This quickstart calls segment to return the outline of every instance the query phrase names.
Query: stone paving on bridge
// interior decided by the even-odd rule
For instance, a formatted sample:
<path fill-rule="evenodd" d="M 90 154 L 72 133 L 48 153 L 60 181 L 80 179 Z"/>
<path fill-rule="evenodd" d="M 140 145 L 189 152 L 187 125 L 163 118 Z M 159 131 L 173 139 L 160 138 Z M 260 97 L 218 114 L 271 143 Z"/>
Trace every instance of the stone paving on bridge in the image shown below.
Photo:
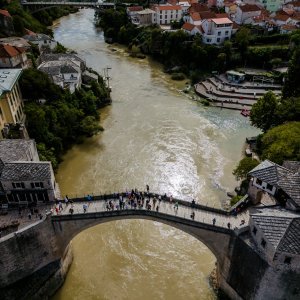
<path fill-rule="evenodd" d="M 161 213 L 179 217 L 191 220 L 191 215 L 193 211 L 195 214 L 194 221 L 206 224 L 212 225 L 214 217 L 216 219 L 215 226 L 219 227 L 228 228 L 228 223 L 230 223 L 230 228 L 233 229 L 243 227 L 242 220 L 246 221 L 244 225 L 248 225 L 249 217 L 248 209 L 236 216 L 230 215 L 229 216 L 220 214 L 213 212 L 207 211 L 203 209 L 194 208 L 184 205 L 179 204 L 177 210 L 175 206 L 175 201 L 162 200 L 159 206 L 158 212 Z M 107 205 L 108 201 L 112 201 L 114 205 L 115 211 L 117 207 L 118 209 L 119 199 L 112 199 L 108 200 L 100 200 L 88 201 L 76 202 L 72 204 L 73 210 L 74 210 L 73 214 L 84 214 L 83 204 L 86 206 L 86 213 L 91 213 L 102 212 L 107 211 Z M 70 213 L 71 203 L 67 206 L 63 203 L 63 209 L 57 214 L 59 215 L 69 215 Z M 146 209 L 146 200 L 142 208 L 135 208 L 131 207 L 128 203 L 128 198 L 122 198 L 126 201 L 125 210 L 128 209 L 133 210 Z M 152 211 L 156 211 L 157 206 L 159 201 L 157 200 L 154 209 L 153 206 L 153 197 L 150 202 L 152 209 Z M 52 214 L 57 215 L 55 211 Z"/>

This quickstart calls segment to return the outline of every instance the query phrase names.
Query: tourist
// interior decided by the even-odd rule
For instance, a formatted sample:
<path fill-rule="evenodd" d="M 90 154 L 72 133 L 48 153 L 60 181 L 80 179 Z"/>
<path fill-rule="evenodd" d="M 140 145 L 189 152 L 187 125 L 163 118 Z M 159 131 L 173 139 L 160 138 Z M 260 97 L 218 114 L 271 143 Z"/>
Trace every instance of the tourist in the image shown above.
<path fill-rule="evenodd" d="M 149 186 L 150 185 L 146 184 L 146 190 L 148 194 L 149 192 Z"/>
<path fill-rule="evenodd" d="M 169 198 L 170 203 L 172 203 L 173 200 L 172 193 Z"/>
<path fill-rule="evenodd" d="M 153 207 L 154 209 L 157 201 L 157 198 L 155 196 L 153 199 Z"/>
<path fill-rule="evenodd" d="M 231 224 L 228 222 L 227 226 L 229 230 L 231 228 Z"/>
<path fill-rule="evenodd" d="M 87 210 L 87 205 L 85 204 L 83 204 L 83 210 L 85 214 Z"/>
<path fill-rule="evenodd" d="M 59 203 L 59 211 L 62 211 L 63 209 L 62 203 L 60 201 Z"/>
<path fill-rule="evenodd" d="M 195 217 L 195 212 L 193 210 L 190 216 L 193 221 Z"/>
<path fill-rule="evenodd" d="M 28 214 L 28 218 L 30 221 L 32 216 L 30 211 Z"/>
<path fill-rule="evenodd" d="M 195 208 L 195 200 L 193 198 L 191 205 L 192 208 Z"/>
<path fill-rule="evenodd" d="M 243 226 L 245 224 L 245 220 L 243 219 L 242 218 L 240 226 Z"/>
<path fill-rule="evenodd" d="M 179 204 L 177 200 L 176 203 L 174 205 L 174 209 L 177 213 L 178 209 Z"/>
<path fill-rule="evenodd" d="M 214 219 L 212 220 L 214 227 L 216 223 L 216 218 L 212 218 Z"/>
<path fill-rule="evenodd" d="M 159 205 L 157 205 L 156 210 L 156 212 L 159 212 Z"/>

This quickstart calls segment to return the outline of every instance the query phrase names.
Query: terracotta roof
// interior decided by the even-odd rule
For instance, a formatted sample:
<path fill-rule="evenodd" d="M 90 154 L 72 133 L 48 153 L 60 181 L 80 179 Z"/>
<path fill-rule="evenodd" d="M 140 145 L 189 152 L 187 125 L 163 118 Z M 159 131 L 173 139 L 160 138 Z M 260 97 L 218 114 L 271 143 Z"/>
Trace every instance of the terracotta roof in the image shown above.
<path fill-rule="evenodd" d="M 233 22 L 232 30 L 233 29 L 238 29 L 241 27 L 235 22 Z"/>
<path fill-rule="evenodd" d="M 295 25 L 285 24 L 281 26 L 281 29 L 288 31 L 298 30 L 297 29 L 297 27 Z"/>
<path fill-rule="evenodd" d="M 209 10 L 208 6 L 206 4 L 196 3 L 192 3 L 190 9 L 189 7 L 189 11 L 194 12 L 208 12 Z"/>
<path fill-rule="evenodd" d="M 128 11 L 132 11 L 132 12 L 136 11 L 140 11 L 144 9 L 143 8 L 142 6 L 131 6 L 133 7 L 128 7 Z"/>
<path fill-rule="evenodd" d="M 165 5 L 161 6 L 157 6 L 158 10 L 182 10 L 182 7 L 179 5 L 171 6 L 173 5 Z"/>
<path fill-rule="evenodd" d="M 215 17 L 216 18 L 228 18 L 228 14 L 226 13 L 218 13 L 220 14 L 217 13 Z"/>
<path fill-rule="evenodd" d="M 11 19 L 11 16 L 7 10 L 1 10 L 0 8 L 0 14 L 6 16 L 6 17 L 10 17 Z"/>
<path fill-rule="evenodd" d="M 212 21 L 216 24 L 232 24 L 233 22 L 227 17 L 225 18 L 213 18 Z"/>
<path fill-rule="evenodd" d="M 242 11 L 243 12 L 250 12 L 257 11 L 261 11 L 261 8 L 256 5 L 252 4 L 245 4 L 247 5 L 239 6 L 239 7 Z"/>
<path fill-rule="evenodd" d="M 176 6 L 178 2 L 177 1 L 177 0 L 167 0 L 167 4 L 168 3 L 174 6 L 175 4 Z"/>
<path fill-rule="evenodd" d="M 192 31 L 196 26 L 192 24 L 188 23 L 184 23 L 182 27 L 182 29 L 189 31 Z"/>
<path fill-rule="evenodd" d="M 195 12 L 191 14 L 191 18 L 195 21 L 200 21 L 201 19 L 200 14 L 196 12 Z"/>
<path fill-rule="evenodd" d="M 30 30 L 25 28 L 26 35 L 36 35 L 36 33 Z"/>
<path fill-rule="evenodd" d="M 201 12 L 199 13 L 202 20 L 215 18 L 216 16 L 217 15 L 213 12 L 209 11 L 210 12 Z"/>
<path fill-rule="evenodd" d="M 273 18 L 276 20 L 282 21 L 286 21 L 291 17 L 289 15 L 285 14 L 275 14 L 277 15 Z"/>
<path fill-rule="evenodd" d="M 287 4 L 292 5 L 295 7 L 300 7 L 300 1 L 294 1 L 296 2 L 291 2 Z"/>
<path fill-rule="evenodd" d="M 24 49 L 17 47 L 12 46 L 7 44 L 3 44 L 5 45 L 0 45 L 0 57 L 14 57 L 24 52 Z"/>

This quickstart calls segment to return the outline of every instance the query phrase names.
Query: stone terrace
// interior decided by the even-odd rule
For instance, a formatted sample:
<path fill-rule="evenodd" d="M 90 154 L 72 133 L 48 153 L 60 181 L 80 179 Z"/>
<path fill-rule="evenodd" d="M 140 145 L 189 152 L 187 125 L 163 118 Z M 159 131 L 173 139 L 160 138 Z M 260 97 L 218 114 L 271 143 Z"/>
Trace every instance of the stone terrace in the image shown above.
<path fill-rule="evenodd" d="M 234 83 L 228 81 L 225 75 L 217 75 L 201 82 L 197 83 L 194 87 L 197 94 L 213 103 L 214 106 L 222 107 L 224 108 L 240 110 L 245 109 L 251 109 L 252 104 L 256 103 L 257 99 L 264 95 L 267 91 L 272 90 L 276 95 L 280 95 L 282 86 L 274 84 L 268 84 L 249 82 L 244 82 L 240 84 Z"/>

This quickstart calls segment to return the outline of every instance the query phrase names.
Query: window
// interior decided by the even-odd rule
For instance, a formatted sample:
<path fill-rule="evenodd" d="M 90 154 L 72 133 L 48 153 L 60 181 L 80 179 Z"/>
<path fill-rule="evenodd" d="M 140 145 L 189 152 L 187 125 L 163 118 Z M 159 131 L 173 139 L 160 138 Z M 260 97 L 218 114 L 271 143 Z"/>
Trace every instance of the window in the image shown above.
<path fill-rule="evenodd" d="M 25 184 L 23 182 L 15 183 L 13 182 L 12 184 L 13 188 L 23 188 L 24 189 L 25 188 Z"/>
<path fill-rule="evenodd" d="M 208 43 L 212 42 L 211 41 L 211 39 L 207 38 L 206 41 Z"/>
<path fill-rule="evenodd" d="M 257 232 L 257 228 L 254 226 L 252 231 L 255 236 Z"/>
<path fill-rule="evenodd" d="M 271 191 L 272 191 L 273 187 L 272 185 L 268 184 L 267 185 L 267 189 Z"/>
<path fill-rule="evenodd" d="M 229 31 L 225 31 L 225 35 L 228 35 L 229 33 Z"/>
<path fill-rule="evenodd" d="M 217 38 L 217 43 L 219 43 L 221 39 L 219 38 Z"/>
<path fill-rule="evenodd" d="M 218 34 L 219 37 L 221 34 L 221 32 L 216 33 Z"/>
<path fill-rule="evenodd" d="M 30 186 L 31 184 L 31 188 L 34 188 L 32 189 L 37 188 L 44 188 L 44 186 L 43 182 L 31 182 Z"/>
<path fill-rule="evenodd" d="M 286 256 L 284 260 L 284 263 L 287 264 L 291 264 L 291 259 L 293 258 Z"/>
<path fill-rule="evenodd" d="M 261 245 L 264 249 L 266 246 L 266 241 L 263 239 L 262 238 Z"/>
<path fill-rule="evenodd" d="M 262 180 L 261 180 L 257 178 L 256 180 L 256 184 L 261 185 L 262 185 Z"/>

